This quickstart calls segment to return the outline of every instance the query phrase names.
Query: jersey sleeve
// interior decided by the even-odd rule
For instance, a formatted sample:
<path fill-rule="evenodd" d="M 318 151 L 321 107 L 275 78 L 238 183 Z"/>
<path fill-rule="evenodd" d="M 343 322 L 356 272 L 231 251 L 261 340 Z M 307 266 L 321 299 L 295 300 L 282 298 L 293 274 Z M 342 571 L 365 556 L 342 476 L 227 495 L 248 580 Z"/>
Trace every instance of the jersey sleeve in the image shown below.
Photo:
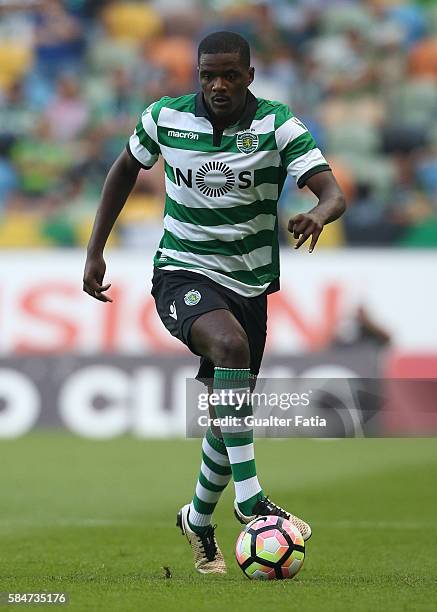
<path fill-rule="evenodd" d="M 330 170 L 330 167 L 317 145 L 314 139 L 306 127 L 300 120 L 293 116 L 289 109 L 286 106 L 285 109 L 277 119 L 277 126 L 275 130 L 276 141 L 281 158 L 281 166 L 286 169 L 287 173 L 294 177 L 299 188 L 304 187 L 308 179 L 312 176 L 320 172 Z"/>
<path fill-rule="evenodd" d="M 156 162 L 159 156 L 160 150 L 157 134 L 157 126 L 154 115 L 153 110 L 156 103 L 153 103 L 143 112 L 134 131 L 129 140 L 126 147 L 131 156 L 135 158 L 140 163 L 142 167 L 147 169 L 152 167 Z"/>

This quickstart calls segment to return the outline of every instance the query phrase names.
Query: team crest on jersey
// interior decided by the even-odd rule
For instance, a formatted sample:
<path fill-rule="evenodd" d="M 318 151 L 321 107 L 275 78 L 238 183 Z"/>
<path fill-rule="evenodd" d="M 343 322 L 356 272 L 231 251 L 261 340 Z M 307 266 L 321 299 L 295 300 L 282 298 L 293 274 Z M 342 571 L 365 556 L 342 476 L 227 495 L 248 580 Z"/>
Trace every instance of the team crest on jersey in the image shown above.
<path fill-rule="evenodd" d="M 236 142 L 238 150 L 245 154 L 249 154 L 257 150 L 259 145 L 259 136 L 255 133 L 248 131 L 237 134 Z"/>
<path fill-rule="evenodd" d="M 186 293 L 184 297 L 184 301 L 187 306 L 192 306 L 198 304 L 201 299 L 201 293 L 197 290 L 193 289 Z"/>

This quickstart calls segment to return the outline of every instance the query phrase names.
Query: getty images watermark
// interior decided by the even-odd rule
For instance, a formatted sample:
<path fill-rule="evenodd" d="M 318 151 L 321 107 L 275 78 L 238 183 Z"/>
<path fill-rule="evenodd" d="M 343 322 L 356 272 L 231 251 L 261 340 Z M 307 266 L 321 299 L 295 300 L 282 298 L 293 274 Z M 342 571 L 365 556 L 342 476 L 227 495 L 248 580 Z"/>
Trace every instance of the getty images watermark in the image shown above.
<path fill-rule="evenodd" d="M 310 406 L 310 398 L 312 390 L 300 393 L 294 392 L 263 392 L 233 389 L 219 389 L 210 393 L 199 393 L 197 407 L 199 411 L 207 411 L 197 417 L 200 426 L 234 427 L 247 426 L 251 428 L 260 426 L 265 427 L 327 427 L 327 420 L 316 415 L 306 416 L 302 414 L 295 414 L 289 417 L 272 414 L 262 416 L 260 413 L 262 408 L 278 408 L 284 412 L 299 407 L 306 408 Z M 219 417 L 210 415 L 210 406 L 219 410 L 223 408 L 229 408 L 229 414 L 225 414 Z M 250 414 L 241 414 L 247 411 L 247 407 L 251 407 Z"/>
<path fill-rule="evenodd" d="M 377 437 L 395 435 L 407 435 L 426 436 L 437 434 L 437 381 L 433 379 L 369 379 L 359 378 L 323 379 L 319 378 L 269 379 L 257 379 L 250 389 L 244 388 L 216 389 L 213 380 L 187 379 L 186 412 L 186 437 L 202 437 L 208 427 L 218 428 L 224 433 L 237 436 L 253 431 L 256 437 L 317 437 L 321 438 L 344 437 Z"/>

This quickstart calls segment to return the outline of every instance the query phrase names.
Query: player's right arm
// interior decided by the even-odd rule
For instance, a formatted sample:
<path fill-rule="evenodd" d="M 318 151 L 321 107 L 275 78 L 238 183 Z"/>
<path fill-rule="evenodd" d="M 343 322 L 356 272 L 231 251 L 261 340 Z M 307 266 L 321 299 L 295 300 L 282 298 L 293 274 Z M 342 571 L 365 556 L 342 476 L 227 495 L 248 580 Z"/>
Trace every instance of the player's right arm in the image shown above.
<path fill-rule="evenodd" d="M 103 251 L 113 226 L 134 186 L 141 168 L 148 169 L 157 161 L 160 151 L 157 141 L 157 131 L 156 116 L 153 103 L 144 111 L 126 148 L 117 159 L 109 171 L 103 187 L 100 205 L 97 211 L 91 236 L 88 244 L 86 261 L 83 280 L 83 290 L 96 299 L 103 302 L 113 301 L 104 293 L 109 289 L 110 284 L 102 285 L 106 267 L 103 255 Z"/>
<path fill-rule="evenodd" d="M 103 187 L 100 205 L 97 211 L 91 236 L 88 244 L 86 261 L 83 280 L 83 290 L 96 299 L 103 302 L 112 301 L 104 292 L 109 289 L 110 284 L 102 285 L 106 266 L 103 256 L 103 251 L 113 226 L 134 186 L 142 165 L 124 150 L 113 164 L 108 174 Z"/>

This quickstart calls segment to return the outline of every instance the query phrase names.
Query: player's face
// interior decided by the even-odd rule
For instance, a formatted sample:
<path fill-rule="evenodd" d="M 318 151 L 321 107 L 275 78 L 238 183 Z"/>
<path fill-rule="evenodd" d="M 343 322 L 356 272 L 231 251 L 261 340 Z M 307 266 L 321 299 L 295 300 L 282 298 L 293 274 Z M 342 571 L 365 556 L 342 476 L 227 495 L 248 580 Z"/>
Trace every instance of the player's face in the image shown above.
<path fill-rule="evenodd" d="M 254 69 L 243 65 L 239 53 L 218 53 L 216 54 L 201 54 L 198 70 L 199 74 L 199 79 L 205 102 L 214 115 L 219 119 L 233 118 L 237 114 L 244 109 L 248 86 L 252 83 L 254 76 Z"/>

